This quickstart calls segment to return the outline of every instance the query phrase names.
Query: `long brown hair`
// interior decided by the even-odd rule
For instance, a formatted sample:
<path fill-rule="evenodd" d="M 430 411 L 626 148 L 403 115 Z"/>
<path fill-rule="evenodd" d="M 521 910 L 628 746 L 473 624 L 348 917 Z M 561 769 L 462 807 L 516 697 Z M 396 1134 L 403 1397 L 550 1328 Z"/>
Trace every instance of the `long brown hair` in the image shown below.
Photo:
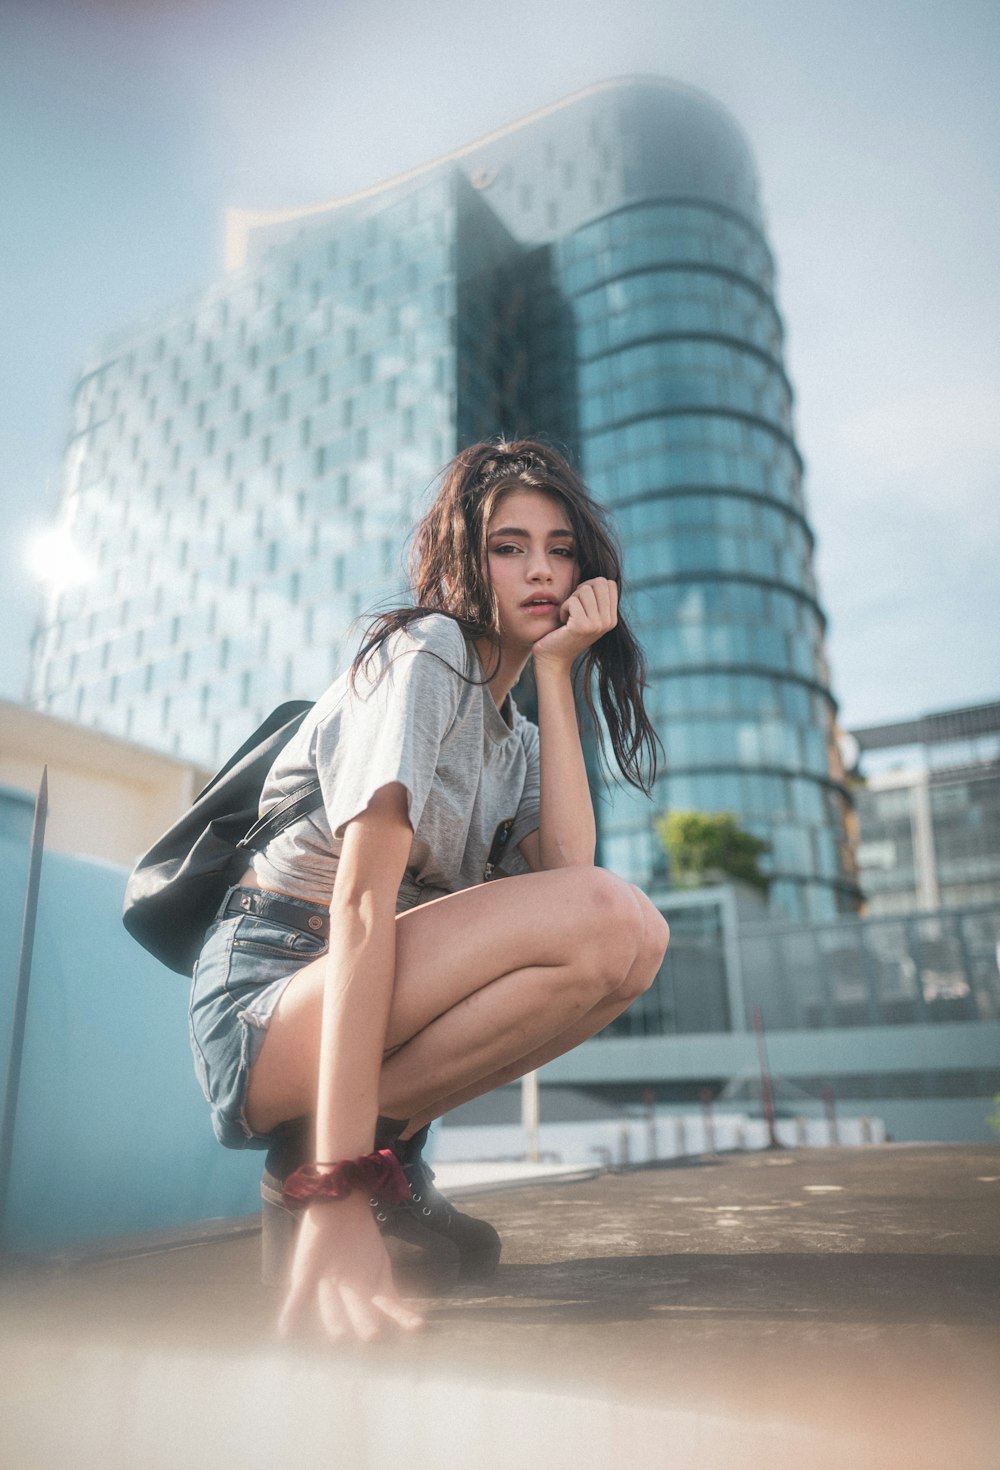
<path fill-rule="evenodd" d="M 513 489 L 537 490 L 554 498 L 564 507 L 575 537 L 581 581 L 601 576 L 622 585 L 620 553 L 602 508 L 592 499 L 578 475 L 556 450 L 536 440 L 498 441 L 475 444 L 459 453 L 446 468 L 437 497 L 415 530 L 410 557 L 410 574 L 416 605 L 381 613 L 373 622 L 352 667 L 352 676 L 392 633 L 433 612 L 447 614 L 458 623 L 467 639 L 491 641 L 500 659 L 499 609 L 488 571 L 487 529 L 494 510 L 503 495 Z M 592 673 L 596 669 L 600 707 L 617 764 L 626 781 L 649 795 L 656 775 L 658 739 L 642 703 L 647 676 L 644 656 L 619 607 L 617 624 L 587 649 L 578 662 L 576 680 L 596 731 L 601 731 L 592 693 Z"/>

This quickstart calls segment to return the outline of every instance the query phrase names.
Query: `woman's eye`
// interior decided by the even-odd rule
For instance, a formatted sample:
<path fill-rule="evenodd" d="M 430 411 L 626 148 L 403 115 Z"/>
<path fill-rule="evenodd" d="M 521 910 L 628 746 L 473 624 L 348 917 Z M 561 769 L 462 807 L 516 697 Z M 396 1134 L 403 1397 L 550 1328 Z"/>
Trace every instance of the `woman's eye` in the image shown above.
<path fill-rule="evenodd" d="M 575 559 L 575 549 L 568 547 L 559 547 L 554 548 L 555 554 L 571 559 Z"/>
<path fill-rule="evenodd" d="M 520 549 L 516 544 L 503 544 L 502 545 L 498 545 L 493 548 L 495 554 L 506 554 L 519 551 Z"/>

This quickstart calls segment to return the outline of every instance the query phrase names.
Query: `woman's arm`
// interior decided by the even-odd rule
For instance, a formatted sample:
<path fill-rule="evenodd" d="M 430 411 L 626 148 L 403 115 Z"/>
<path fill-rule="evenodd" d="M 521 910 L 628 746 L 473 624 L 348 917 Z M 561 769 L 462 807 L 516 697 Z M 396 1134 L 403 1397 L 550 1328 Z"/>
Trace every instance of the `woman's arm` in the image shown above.
<path fill-rule="evenodd" d="M 395 970 L 395 903 L 412 842 L 404 787 L 395 782 L 378 790 L 363 813 L 347 825 L 330 907 L 331 923 L 324 999 L 316 1124 L 318 1161 L 355 1157 L 372 1150 L 377 1113 L 377 1093 Z"/>
<path fill-rule="evenodd" d="M 540 764 L 540 819 L 538 832 L 529 834 L 519 846 L 531 868 L 540 870 L 579 865 L 593 865 L 596 846 L 596 829 L 572 686 L 572 667 L 577 657 L 617 622 L 617 585 L 608 579 L 595 578 L 579 585 L 561 609 L 564 625 L 541 638 L 532 651 L 538 699 Z"/>
<path fill-rule="evenodd" d="M 395 782 L 379 789 L 364 812 L 347 825 L 331 905 L 330 945 L 326 963 L 316 1119 L 317 1162 L 328 1163 L 372 1152 L 378 1106 L 378 1083 L 395 971 L 395 902 L 412 840 L 403 786 Z M 313 1203 L 306 1208 L 299 1230 L 290 1287 L 280 1325 L 285 1333 L 314 1306 L 330 1339 L 354 1335 L 364 1339 L 375 1336 L 387 1316 L 408 1329 L 421 1323 L 397 1298 L 387 1257 L 365 1193 L 356 1191 L 341 1201 Z"/>

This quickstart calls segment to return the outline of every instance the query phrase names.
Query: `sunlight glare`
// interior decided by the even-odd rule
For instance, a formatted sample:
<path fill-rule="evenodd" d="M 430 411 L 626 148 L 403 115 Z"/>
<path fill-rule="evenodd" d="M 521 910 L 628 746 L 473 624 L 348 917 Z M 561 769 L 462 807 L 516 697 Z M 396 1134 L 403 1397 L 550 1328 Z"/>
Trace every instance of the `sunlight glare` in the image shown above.
<path fill-rule="evenodd" d="M 51 590 L 57 592 L 94 580 L 96 568 L 93 562 L 76 544 L 68 527 L 60 525 L 48 527 L 35 533 L 28 542 L 26 556 L 27 564 L 33 575 Z"/>

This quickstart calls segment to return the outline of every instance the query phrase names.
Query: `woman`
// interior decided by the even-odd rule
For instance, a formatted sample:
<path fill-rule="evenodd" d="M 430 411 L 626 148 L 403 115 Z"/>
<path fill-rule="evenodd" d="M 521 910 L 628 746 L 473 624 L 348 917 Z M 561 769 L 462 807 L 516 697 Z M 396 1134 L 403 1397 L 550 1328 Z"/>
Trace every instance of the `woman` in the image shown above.
<path fill-rule="evenodd" d="M 430 1183 L 418 1154 L 430 1120 L 549 1061 L 602 1029 L 654 980 L 669 937 L 663 919 L 641 891 L 595 866 L 595 828 L 571 680 L 579 660 L 591 712 L 590 675 L 596 668 L 601 708 L 618 766 L 628 781 L 648 791 L 655 768 L 655 737 L 642 705 L 642 657 L 618 610 L 620 564 L 599 510 L 565 460 L 541 443 L 480 444 L 457 456 L 416 536 L 413 559 L 416 606 L 384 616 L 351 670 L 332 686 L 275 764 L 262 796 L 264 808 L 318 772 L 325 805 L 272 839 L 219 911 L 195 971 L 191 1040 L 218 1136 L 230 1146 L 272 1147 L 269 1166 L 283 1192 L 298 1221 L 282 1331 L 316 1314 L 329 1338 L 372 1338 L 389 1323 L 413 1330 L 422 1320 L 397 1294 L 379 1224 L 417 1215 L 404 1199 L 397 1158 L 406 1164 L 409 1183 Z M 421 1211 L 479 1265 L 495 1265 L 500 1246 L 492 1227 L 459 1215 L 437 1194 Z M 509 693 L 530 657 L 538 692 L 538 729 L 516 711 Z"/>

